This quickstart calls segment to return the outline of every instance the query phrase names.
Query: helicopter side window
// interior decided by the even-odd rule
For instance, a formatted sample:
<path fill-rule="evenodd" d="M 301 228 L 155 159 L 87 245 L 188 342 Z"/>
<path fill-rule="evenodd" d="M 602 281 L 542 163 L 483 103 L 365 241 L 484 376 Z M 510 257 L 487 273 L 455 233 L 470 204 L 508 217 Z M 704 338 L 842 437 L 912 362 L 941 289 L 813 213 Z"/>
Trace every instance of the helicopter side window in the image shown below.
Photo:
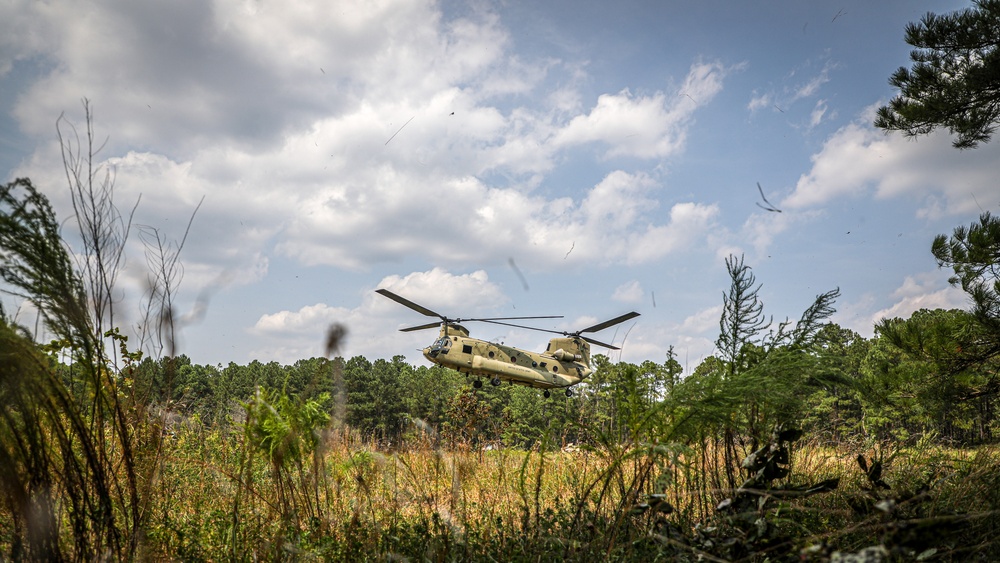
<path fill-rule="evenodd" d="M 472 352 L 472 346 L 470 345 L 463 345 L 463 349 L 462 350 L 464 354 L 471 354 Z"/>

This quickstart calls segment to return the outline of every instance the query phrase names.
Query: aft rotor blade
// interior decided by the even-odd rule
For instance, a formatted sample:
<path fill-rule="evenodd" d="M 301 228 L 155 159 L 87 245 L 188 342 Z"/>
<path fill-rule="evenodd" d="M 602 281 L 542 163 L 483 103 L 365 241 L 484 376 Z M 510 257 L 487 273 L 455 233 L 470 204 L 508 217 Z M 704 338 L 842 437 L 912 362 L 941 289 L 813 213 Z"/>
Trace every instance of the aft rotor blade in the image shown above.
<path fill-rule="evenodd" d="M 582 335 L 578 337 L 580 338 L 592 344 L 593 344 L 614 350 L 620 350 L 620 348 L 616 346 L 598 341 L 594 339 Z"/>
<path fill-rule="evenodd" d="M 580 338 L 590 343 L 614 350 L 619 350 L 620 348 L 613 345 L 602 342 L 595 339 L 577 334 L 535 327 L 514 324 L 510 323 L 491 321 L 483 321 L 488 323 L 515 327 L 561 335 Z"/>
<path fill-rule="evenodd" d="M 377 289 L 376 292 L 407 307 L 427 316 L 437 317 L 444 320 L 446 318 L 433 311 L 415 303 L 404 298 L 386 289 Z"/>
<path fill-rule="evenodd" d="M 431 323 L 423 325 L 398 329 L 403 332 L 408 332 L 422 330 L 431 328 L 435 328 L 441 326 L 442 322 L 434 322 L 436 323 Z"/>
<path fill-rule="evenodd" d="M 588 332 L 597 332 L 639 316 L 641 315 L 634 311 L 615 318 L 581 330 L 576 334 Z"/>

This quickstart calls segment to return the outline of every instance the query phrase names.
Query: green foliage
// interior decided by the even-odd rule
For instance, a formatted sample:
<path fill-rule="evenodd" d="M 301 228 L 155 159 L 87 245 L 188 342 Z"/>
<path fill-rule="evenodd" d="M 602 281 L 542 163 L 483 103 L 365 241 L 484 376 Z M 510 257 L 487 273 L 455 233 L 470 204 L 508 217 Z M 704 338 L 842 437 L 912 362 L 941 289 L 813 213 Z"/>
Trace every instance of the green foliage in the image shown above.
<path fill-rule="evenodd" d="M 939 267 L 950 267 L 955 274 L 948 280 L 970 295 L 973 306 L 971 311 L 919 311 L 906 320 L 886 319 L 876 327 L 886 345 L 880 345 L 869 363 L 872 382 L 867 385 L 883 403 L 906 413 L 907 429 L 891 420 L 901 413 L 893 412 L 883 419 L 886 426 L 895 426 L 895 434 L 918 432 L 931 428 L 945 436 L 967 443 L 993 440 L 997 429 L 996 418 L 997 400 L 1000 395 L 1000 273 L 1000 220 L 987 212 L 981 215 L 978 222 L 955 228 L 951 236 L 938 235 L 930 247 Z M 993 9 L 1000 9 L 1000 3 L 994 3 Z"/>
<path fill-rule="evenodd" d="M 974 0 L 974 7 L 945 15 L 926 14 L 919 23 L 907 24 L 904 39 L 915 48 L 911 53 L 912 69 L 901 67 L 890 77 L 890 84 L 900 90 L 900 94 L 878 110 L 874 126 L 890 131 L 899 130 L 910 136 L 927 134 L 939 127 L 944 127 L 957 137 L 953 143 L 956 148 L 974 148 L 980 143 L 988 142 L 1000 119 L 1000 0 Z"/>
<path fill-rule="evenodd" d="M 415 367 L 408 375 L 401 390 L 406 412 L 411 419 L 418 419 L 433 427 L 439 427 L 445 420 L 450 399 L 460 392 L 463 386 L 467 385 L 465 378 L 455 371 L 435 365 L 430 367 L 424 366 Z"/>
<path fill-rule="evenodd" d="M 87 300 L 82 282 L 74 270 L 72 262 L 59 233 L 59 224 L 47 198 L 35 189 L 29 179 L 21 178 L 0 188 L 0 278 L 12 287 L 11 291 L 32 303 L 42 316 L 47 327 L 61 340 L 86 360 L 92 360 L 99 351 L 95 349 L 95 335 L 86 305 Z"/>
<path fill-rule="evenodd" d="M 24 332 L 9 324 L 7 318 L 0 318 L 0 402 L 5 406 L 0 415 L 0 479 L 4 510 L 14 521 L 9 553 L 13 559 L 57 560 L 67 556 L 59 540 L 58 511 L 59 496 L 56 484 L 60 473 L 81 483 L 88 481 L 90 468 L 84 463 L 78 464 L 70 441 L 83 422 L 77 419 L 61 428 L 60 402 L 66 400 L 65 391 L 49 368 L 47 359 L 42 356 Z M 84 509 L 89 501 L 109 509 L 107 499 L 92 498 L 90 488 L 82 487 L 71 498 L 81 497 L 73 506 L 74 512 Z M 75 542 L 90 547 L 89 526 L 101 530 L 108 522 L 92 522 L 81 518 Z"/>
<path fill-rule="evenodd" d="M 138 548 L 149 480 L 155 471 L 158 431 L 145 417 L 145 408 L 128 377 L 116 377 L 88 306 L 89 299 L 60 236 L 57 220 L 47 199 L 27 179 L 19 179 L 0 188 L 0 277 L 14 292 L 33 303 L 58 342 L 49 349 L 70 349 L 72 364 L 62 367 L 43 359 L 22 332 L 19 339 L 4 319 L 5 353 L 0 369 L 4 374 L 5 409 L 2 436 L 4 457 L 3 480 L 9 480 L 8 501 L 11 512 L 29 518 L 18 526 L 16 543 L 27 541 L 25 557 L 93 559 L 109 554 L 134 554 Z M 27 503 L 39 503 L 31 508 L 44 523 L 26 516 Z M 66 507 L 66 518 L 54 516 L 56 507 Z M 130 365 L 139 356 L 126 353 Z M 72 543 L 61 543 L 62 537 L 72 537 Z M 124 347 L 124 338 L 112 332 Z M 151 449 L 151 456 L 136 456 Z M 28 524 L 46 527 L 32 530 Z"/>
<path fill-rule="evenodd" d="M 496 444 L 508 429 L 511 423 L 510 415 L 499 409 L 500 404 L 495 395 L 480 393 L 471 388 L 466 388 L 453 398 L 446 412 L 447 420 L 443 428 L 443 434 L 452 448 L 467 445 L 483 446 L 491 443 Z"/>
<path fill-rule="evenodd" d="M 959 286 L 973 298 L 973 314 L 991 331 L 1000 334 L 1000 257 L 1000 219 L 987 212 L 981 215 L 978 222 L 967 227 L 961 226 L 955 228 L 950 238 L 942 234 L 935 237 L 931 249 L 939 267 L 951 267 L 955 274 L 949 280 L 951 284 Z M 1000 347 L 993 341 L 992 346 L 983 350 L 984 354 L 996 354 Z"/>
<path fill-rule="evenodd" d="M 758 285 L 750 267 L 741 259 L 731 255 L 725 262 L 731 278 L 731 288 L 725 295 L 717 348 L 720 356 L 707 359 L 690 377 L 674 387 L 672 399 L 677 407 L 677 428 L 687 440 L 701 443 L 722 451 L 722 462 L 727 481 L 718 484 L 731 489 L 738 485 L 737 467 L 740 459 L 766 441 L 773 427 L 801 424 L 814 392 L 835 382 L 845 382 L 842 374 L 827 363 L 821 333 L 825 320 L 834 312 L 833 303 L 839 295 L 839 289 L 820 294 L 795 324 L 786 321 L 771 330 L 771 321 L 765 319 Z"/>
<path fill-rule="evenodd" d="M 721 501 L 716 508 L 723 526 L 715 531 L 713 543 L 709 547 L 716 547 L 728 559 L 738 559 L 779 549 L 792 542 L 795 535 L 786 527 L 781 526 L 781 520 L 788 520 L 787 516 L 780 520 L 776 515 L 775 507 L 788 513 L 794 510 L 788 503 L 788 499 L 802 499 L 818 494 L 831 492 L 839 488 L 840 478 L 832 477 L 815 483 L 791 484 L 786 481 L 791 475 L 791 444 L 801 438 L 802 432 L 796 429 L 776 429 L 766 444 L 742 460 L 741 467 L 745 474 L 745 479 L 739 487 L 733 491 L 731 496 Z M 706 539 L 700 538 L 704 546 Z"/>
<path fill-rule="evenodd" d="M 506 446 L 528 449 L 545 444 L 555 448 L 565 442 L 574 443 L 580 438 L 574 430 L 575 423 L 578 419 L 580 402 L 572 400 L 558 393 L 547 399 L 535 389 L 517 386 L 508 386 L 506 390 L 508 397 L 500 416 L 504 423 L 502 441 Z"/>
<path fill-rule="evenodd" d="M 763 306 L 758 297 L 760 286 L 756 284 L 756 279 L 750 267 L 745 264 L 742 256 L 738 258 L 731 255 L 726 260 L 726 266 L 732 282 L 729 292 L 724 295 L 723 303 L 724 307 L 720 320 L 720 334 L 716 344 L 721 359 L 726 363 L 729 376 L 734 376 L 746 366 L 750 350 L 747 345 L 753 342 L 760 333 L 768 329 L 771 321 L 764 318 Z"/>
<path fill-rule="evenodd" d="M 412 366 L 404 362 L 404 356 L 395 356 L 390 362 L 380 358 L 373 363 L 360 356 L 347 361 L 343 370 L 343 377 L 347 392 L 347 424 L 375 437 L 379 442 L 388 443 L 399 439 L 407 421 L 405 415 L 405 404 L 400 393 L 413 370 Z"/>
<path fill-rule="evenodd" d="M 330 397 L 326 392 L 315 399 L 300 401 L 295 396 L 264 388 L 259 388 L 253 400 L 246 405 L 248 430 L 255 446 L 264 453 L 274 467 L 300 466 L 305 458 L 313 453 L 320 440 L 320 433 L 330 420 L 328 412 Z"/>
<path fill-rule="evenodd" d="M 974 350 L 989 338 L 974 315 L 960 310 L 919 310 L 908 319 L 885 319 L 877 325 L 879 339 L 868 362 L 869 372 L 865 387 L 869 392 L 862 398 L 870 412 L 878 413 L 880 409 L 889 409 L 889 417 L 883 417 L 883 424 L 894 431 L 898 437 L 901 430 L 917 435 L 932 431 L 963 444 L 990 440 L 993 433 L 990 424 L 996 408 L 996 360 L 969 362 L 970 355 L 978 355 Z"/>
<path fill-rule="evenodd" d="M 866 415 L 861 402 L 865 395 L 860 393 L 864 362 L 873 343 L 850 330 L 831 323 L 821 328 L 815 341 L 816 353 L 822 360 L 827 376 L 822 385 L 814 386 L 806 402 L 802 424 L 805 431 L 821 440 L 834 443 L 842 443 L 860 434 L 861 422 Z"/>

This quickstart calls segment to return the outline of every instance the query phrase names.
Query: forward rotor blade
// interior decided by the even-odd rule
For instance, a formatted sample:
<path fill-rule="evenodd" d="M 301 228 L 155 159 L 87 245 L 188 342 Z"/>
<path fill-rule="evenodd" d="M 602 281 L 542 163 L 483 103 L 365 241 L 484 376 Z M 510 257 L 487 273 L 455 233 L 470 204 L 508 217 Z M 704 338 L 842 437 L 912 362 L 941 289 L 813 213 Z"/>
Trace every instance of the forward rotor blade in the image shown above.
<path fill-rule="evenodd" d="M 407 307 L 427 316 L 437 317 L 443 320 L 446 319 L 442 315 L 406 299 L 386 289 L 377 289 L 376 292 Z"/>
<path fill-rule="evenodd" d="M 408 332 L 422 330 L 431 328 L 435 328 L 441 326 L 442 322 L 436 322 L 434 323 L 430 323 L 423 325 L 398 329 L 402 332 Z"/>
<path fill-rule="evenodd" d="M 597 332 L 641 315 L 634 311 L 615 318 L 581 330 L 576 334 L 588 332 Z"/>

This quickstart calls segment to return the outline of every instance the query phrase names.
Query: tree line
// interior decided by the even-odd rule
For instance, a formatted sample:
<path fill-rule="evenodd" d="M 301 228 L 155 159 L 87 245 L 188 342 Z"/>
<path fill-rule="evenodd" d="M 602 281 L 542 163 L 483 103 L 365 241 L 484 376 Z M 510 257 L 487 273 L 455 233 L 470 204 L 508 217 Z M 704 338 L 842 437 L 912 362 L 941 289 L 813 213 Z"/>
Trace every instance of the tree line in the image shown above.
<path fill-rule="evenodd" d="M 686 377 L 671 350 L 663 362 L 615 362 L 603 354 L 595 356 L 596 375 L 574 389 L 574 398 L 556 394 L 546 400 L 538 390 L 515 385 L 474 389 L 465 375 L 437 366 L 413 366 L 401 356 L 371 361 L 362 356 L 306 359 L 287 365 L 254 361 L 244 365 L 198 365 L 185 356 L 143 359 L 127 372 L 134 386 L 154 404 L 170 410 L 174 419 L 219 427 L 242 421 L 246 405 L 260 389 L 279 391 L 303 402 L 320 398 L 335 422 L 377 443 L 392 447 L 416 436 L 431 435 L 446 442 L 530 448 L 544 441 L 551 447 L 610 439 L 620 441 L 653 439 L 656 428 L 680 426 L 693 435 L 718 431 L 760 440 L 778 424 L 794 424 L 825 442 L 905 441 L 928 435 L 944 443 L 967 446 L 996 442 L 1000 434 L 994 361 L 969 365 L 968 330 L 976 324 L 974 312 L 936 309 L 916 311 L 909 319 L 884 319 L 871 339 L 832 323 L 821 324 L 806 345 L 793 342 L 745 342 L 728 358 L 723 351 L 704 360 Z"/>

